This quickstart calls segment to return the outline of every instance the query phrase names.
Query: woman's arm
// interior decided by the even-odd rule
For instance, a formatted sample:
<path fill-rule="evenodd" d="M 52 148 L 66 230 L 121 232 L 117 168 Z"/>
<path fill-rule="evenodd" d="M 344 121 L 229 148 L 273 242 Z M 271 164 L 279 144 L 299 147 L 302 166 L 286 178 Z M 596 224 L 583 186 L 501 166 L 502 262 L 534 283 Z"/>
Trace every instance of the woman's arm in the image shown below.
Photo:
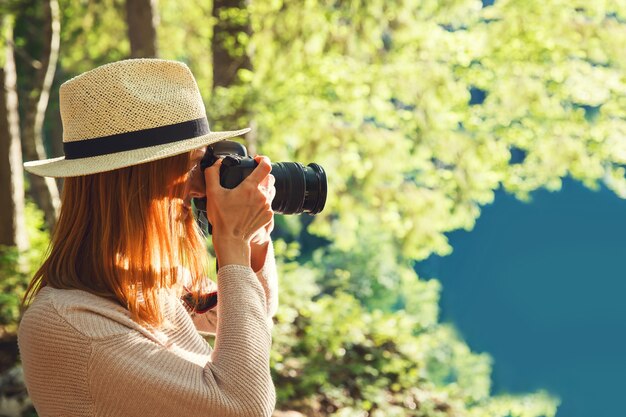
<path fill-rule="evenodd" d="M 252 268 L 256 275 L 265 293 L 267 312 L 267 319 L 270 326 L 274 325 L 272 319 L 276 313 L 278 306 L 278 280 L 272 240 L 260 245 L 251 244 L 251 258 Z M 202 313 L 193 312 L 186 303 L 185 306 L 191 315 L 192 319 L 197 330 L 204 335 L 214 335 L 216 331 L 218 318 L 217 308 L 213 308 Z M 211 287 L 208 292 L 217 291 L 217 284 L 211 281 Z"/>
<path fill-rule="evenodd" d="M 151 414 L 159 417 L 200 415 L 210 417 L 270 417 L 275 403 L 275 392 L 269 369 L 269 354 L 271 343 L 270 329 L 264 317 L 266 308 L 263 290 L 251 268 L 235 264 L 230 264 L 220 268 L 218 275 L 220 298 L 218 304 L 219 315 L 215 347 L 208 362 L 192 352 L 192 335 L 187 333 L 165 338 L 167 347 L 159 345 L 136 333 L 98 341 L 91 350 L 89 385 L 99 415 L 136 416 L 149 409 Z M 182 325 L 178 333 L 185 331 Z"/>
<path fill-rule="evenodd" d="M 276 313 L 278 306 L 278 278 L 275 258 L 273 245 L 270 239 L 266 243 L 259 245 L 251 244 L 252 256 L 252 267 L 256 274 L 265 292 L 267 309 L 267 317 L 270 322 Z M 255 253 L 258 258 L 255 261 Z"/>
<path fill-rule="evenodd" d="M 275 262 L 271 243 L 270 234 L 273 228 L 273 214 L 271 204 L 275 194 L 274 179 L 271 173 L 271 163 L 267 157 L 257 156 L 258 166 L 244 181 L 232 190 L 224 189 L 219 183 L 219 174 L 220 160 L 204 171 L 207 201 L 207 216 L 213 227 L 213 242 L 219 265 L 243 265 L 253 269 L 266 294 L 266 318 L 271 324 L 271 318 L 277 309 L 277 283 Z M 199 331 L 211 333 L 216 330 L 214 325 L 218 318 L 213 314 L 195 319 Z"/>
<path fill-rule="evenodd" d="M 145 327 L 132 320 L 128 311 L 116 302 L 78 290 L 60 290 L 44 288 L 33 305 L 28 309 L 20 326 L 20 347 L 29 391 L 41 416 L 86 415 L 132 417 L 147 414 L 153 417 L 199 416 L 212 417 L 270 417 L 274 408 L 275 394 L 269 367 L 271 332 L 265 317 L 266 308 L 264 291 L 252 269 L 242 265 L 225 265 L 218 274 L 220 296 L 216 338 L 214 351 L 199 336 L 183 308 L 172 298 L 163 296 L 164 313 L 170 326 L 160 329 Z"/>

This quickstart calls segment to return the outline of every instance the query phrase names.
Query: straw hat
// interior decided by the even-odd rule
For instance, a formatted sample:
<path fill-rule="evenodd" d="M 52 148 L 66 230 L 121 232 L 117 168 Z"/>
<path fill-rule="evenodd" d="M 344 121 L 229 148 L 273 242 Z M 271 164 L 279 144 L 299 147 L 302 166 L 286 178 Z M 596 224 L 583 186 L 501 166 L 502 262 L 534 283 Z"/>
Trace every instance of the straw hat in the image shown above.
<path fill-rule="evenodd" d="M 107 64 L 82 74 L 64 83 L 60 89 L 60 106 L 63 128 L 63 143 L 65 156 L 61 157 L 24 163 L 25 170 L 37 175 L 53 177 L 71 177 L 108 171 L 161 159 L 196 149 L 227 138 L 242 135 L 251 129 L 217 132 L 210 131 L 202 98 L 195 80 L 189 68 L 183 63 L 157 59 L 132 59 Z"/>

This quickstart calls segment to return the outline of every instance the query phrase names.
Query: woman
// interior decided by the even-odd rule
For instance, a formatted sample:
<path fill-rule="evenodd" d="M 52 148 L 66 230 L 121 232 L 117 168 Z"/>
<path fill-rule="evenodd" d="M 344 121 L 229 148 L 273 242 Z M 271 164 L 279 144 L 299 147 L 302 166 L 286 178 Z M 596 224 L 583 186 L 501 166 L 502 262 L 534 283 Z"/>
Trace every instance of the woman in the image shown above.
<path fill-rule="evenodd" d="M 230 191 L 219 186 L 219 162 L 202 172 L 197 165 L 207 145 L 249 131 L 210 132 L 202 99 L 192 74 L 183 63 L 153 59 L 137 59 L 108 64 L 71 79 L 60 87 L 60 104 L 64 133 L 64 157 L 24 163 L 27 170 L 40 176 L 65 177 L 60 217 L 52 238 L 50 253 L 29 286 L 27 297 L 32 301 L 20 324 L 18 340 L 27 388 L 39 416 L 271 416 L 276 397 L 269 369 L 271 318 L 276 309 L 276 274 L 270 235 L 273 225 L 271 201 L 275 193 L 269 158 L 257 156 L 258 167 L 238 186 Z M 213 242 L 218 262 L 217 285 L 217 309 L 198 308 L 199 294 L 213 291 L 215 284 L 206 278 L 209 264 L 203 239 L 189 209 L 191 198 L 207 196 L 207 215 L 213 227 Z M 216 332 L 214 350 L 198 333 Z"/>

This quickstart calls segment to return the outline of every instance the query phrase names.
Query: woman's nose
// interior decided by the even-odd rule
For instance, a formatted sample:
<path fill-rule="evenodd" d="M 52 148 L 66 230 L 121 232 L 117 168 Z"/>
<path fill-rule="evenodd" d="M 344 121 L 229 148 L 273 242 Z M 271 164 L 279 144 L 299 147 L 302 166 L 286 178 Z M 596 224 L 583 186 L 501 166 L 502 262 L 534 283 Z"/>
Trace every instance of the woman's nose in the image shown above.
<path fill-rule="evenodd" d="M 191 173 L 189 193 L 188 195 L 192 198 L 204 198 L 206 195 L 206 187 L 202 175 L 202 171 L 196 166 Z"/>

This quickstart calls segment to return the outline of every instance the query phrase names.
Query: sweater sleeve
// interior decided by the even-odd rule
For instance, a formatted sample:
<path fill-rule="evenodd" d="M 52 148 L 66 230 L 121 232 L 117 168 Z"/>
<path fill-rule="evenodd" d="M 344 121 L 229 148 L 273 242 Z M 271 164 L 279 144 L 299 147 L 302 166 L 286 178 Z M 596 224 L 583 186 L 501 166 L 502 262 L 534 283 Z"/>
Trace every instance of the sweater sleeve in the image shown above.
<path fill-rule="evenodd" d="M 137 333 L 131 333 L 101 340 L 94 346 L 89 366 L 89 379 L 95 403 L 102 407 L 96 414 L 106 416 L 131 416 L 144 415 L 148 410 L 151 417 L 194 415 L 222 417 L 254 417 L 271 416 L 275 403 L 275 390 L 270 376 L 269 359 L 271 340 L 270 330 L 266 320 L 266 303 L 263 289 L 251 268 L 237 265 L 228 265 L 221 268 L 218 274 L 218 288 L 219 292 L 217 330 L 215 347 L 208 362 L 204 364 L 202 358 L 192 359 L 182 343 L 177 345 L 170 340 L 167 348 Z"/>
<path fill-rule="evenodd" d="M 270 241 L 264 264 L 260 270 L 256 272 L 257 277 L 262 286 L 265 293 L 267 309 L 267 319 L 271 322 L 278 308 L 278 278 L 273 243 Z"/>
<path fill-rule="evenodd" d="M 276 264 L 273 245 L 270 241 L 264 264 L 260 270 L 255 272 L 265 294 L 266 306 L 266 317 L 269 325 L 273 327 L 273 318 L 278 308 L 278 280 Z M 196 313 L 190 312 L 194 324 L 199 332 L 204 335 L 214 335 L 216 331 L 218 318 L 217 309 L 213 309 L 203 313 Z M 218 292 L 218 300 L 220 296 Z"/>

